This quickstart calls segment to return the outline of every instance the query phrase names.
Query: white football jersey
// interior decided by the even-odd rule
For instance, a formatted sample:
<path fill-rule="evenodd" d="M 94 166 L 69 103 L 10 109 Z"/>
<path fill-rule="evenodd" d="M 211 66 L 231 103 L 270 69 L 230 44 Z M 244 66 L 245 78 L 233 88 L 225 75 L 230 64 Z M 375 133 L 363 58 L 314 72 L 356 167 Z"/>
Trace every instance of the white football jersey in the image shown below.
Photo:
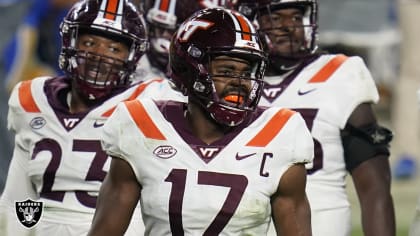
<path fill-rule="evenodd" d="M 141 197 L 141 207 L 147 235 L 179 235 L 181 232 L 186 235 L 266 235 L 271 217 L 270 198 L 277 189 L 283 173 L 293 164 L 311 162 L 313 154 L 313 140 L 299 113 L 280 108 L 258 109 L 247 122 L 237 127 L 223 138 L 211 144 L 206 144 L 192 134 L 186 123 L 184 115 L 185 104 L 171 101 L 157 103 L 149 99 L 140 99 L 120 104 L 105 125 L 102 143 L 104 149 L 110 155 L 122 158 L 130 164 L 142 188 Z"/>
<path fill-rule="evenodd" d="M 46 235 L 50 228 L 46 222 L 50 224 L 79 225 L 80 227 L 72 231 L 80 235 L 83 231 L 87 233 L 92 219 L 100 186 L 109 168 L 110 160 L 107 155 L 102 149 L 99 137 L 105 122 L 120 102 L 151 94 L 147 92 L 149 86 L 159 87 L 163 80 L 151 80 L 146 83 L 134 85 L 125 91 L 106 100 L 103 104 L 84 113 L 70 114 L 67 105 L 63 104 L 70 90 L 71 80 L 61 77 L 55 78 L 42 77 L 23 82 L 16 86 L 10 98 L 9 103 L 8 125 L 10 130 L 16 132 L 14 154 L 9 172 L 6 186 L 1 199 L 3 205 L 10 208 L 6 211 L 14 210 L 15 201 L 23 201 L 29 198 L 43 202 L 44 208 L 40 222 L 36 227 L 41 230 L 41 235 Z M 141 219 L 138 211 L 135 220 Z M 135 222 L 140 226 L 142 222 Z M 157 99 L 159 94 L 155 93 Z"/>
<path fill-rule="evenodd" d="M 181 94 L 183 93 L 177 91 L 176 86 L 168 80 L 164 72 L 161 71 L 151 65 L 146 55 L 144 55 L 139 62 L 136 72 L 135 77 L 135 81 L 141 81 L 146 82 L 155 80 L 159 80 L 159 83 L 152 83 L 145 92 L 145 95 L 142 97 L 156 98 L 160 100 L 188 101 L 187 97 Z"/>
<path fill-rule="evenodd" d="M 167 78 L 164 72 L 152 66 L 147 56 L 148 55 L 143 55 L 138 63 L 137 68 L 135 74 L 135 81 L 146 81 L 150 79 L 153 79 L 157 77 L 163 78 Z"/>
<path fill-rule="evenodd" d="M 377 89 L 369 71 L 360 57 L 347 57 L 343 55 L 324 55 L 303 65 L 290 74 L 283 76 L 265 76 L 264 93 L 260 101 L 260 105 L 269 106 L 280 106 L 289 108 L 300 112 L 312 134 L 315 148 L 315 154 L 313 163 L 307 165 L 308 173 L 307 194 L 313 210 L 349 207 L 345 187 L 346 172 L 342 144 L 340 134 L 353 110 L 360 104 L 366 102 L 376 103 L 379 99 Z"/>

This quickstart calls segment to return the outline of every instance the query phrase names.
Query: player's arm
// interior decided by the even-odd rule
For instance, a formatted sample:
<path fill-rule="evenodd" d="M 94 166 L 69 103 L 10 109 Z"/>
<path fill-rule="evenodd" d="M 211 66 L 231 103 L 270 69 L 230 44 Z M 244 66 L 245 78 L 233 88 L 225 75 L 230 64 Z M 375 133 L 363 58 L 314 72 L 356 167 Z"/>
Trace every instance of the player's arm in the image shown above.
<path fill-rule="evenodd" d="M 0 205 L 0 235 L 22 235 L 20 236 L 31 235 L 32 231 L 22 227 L 17 220 L 15 206 L 15 201 L 24 201 L 28 199 L 37 200 L 38 198 L 37 194 L 28 175 L 27 169 L 29 156 L 28 152 L 22 149 L 21 145 L 15 144 L 13 155 L 9 167 L 5 188 L 1 194 Z M 14 139 L 18 142 L 17 138 Z"/>
<path fill-rule="evenodd" d="M 29 198 L 34 200 L 38 198 L 37 194 L 28 175 L 28 169 L 27 171 L 29 155 L 26 151 L 19 147 L 19 145 L 15 145 L 13 157 L 10 163 L 6 182 L 4 190 L 2 194 L 2 201 L 14 207 L 14 201 L 23 201 Z M 18 188 L 15 186 L 19 186 Z"/>
<path fill-rule="evenodd" d="M 390 189 L 391 183 L 391 178 L 390 167 L 388 158 L 389 154 L 389 143 L 392 138 L 391 132 L 385 128 L 378 125 L 371 104 L 365 103 L 358 106 L 353 112 L 348 121 L 348 123 L 342 134 L 346 160 L 346 165 L 351 174 L 361 207 L 363 232 L 365 236 L 374 236 L 378 235 L 389 236 L 395 236 L 395 220 L 394 207 Z"/>
<path fill-rule="evenodd" d="M 8 103 L 7 124 L 8 130 L 14 134 L 14 144 L 13 155 L 10 162 L 7 178 L 3 192 L 1 196 L 2 203 L 12 207 L 14 212 L 15 205 L 15 201 L 24 201 L 29 198 L 35 200 L 39 198 L 37 191 L 36 191 L 28 173 L 29 161 L 31 156 L 28 145 L 26 130 L 27 125 L 26 114 L 20 102 L 20 98 L 22 95 L 19 91 L 19 85 L 13 91 L 9 99 Z"/>
<path fill-rule="evenodd" d="M 308 202 L 305 191 L 306 181 L 306 170 L 303 164 L 295 164 L 286 171 L 281 178 L 277 192 L 273 195 L 271 199 L 272 215 L 275 227 L 278 235 L 287 236 L 307 236 L 312 235 L 311 230 L 311 218 L 309 202 Z"/>
<path fill-rule="evenodd" d="M 29 198 L 35 201 L 39 197 L 29 176 L 28 171 L 28 164 L 31 157 L 30 151 L 28 149 L 28 145 L 27 138 L 24 131 L 27 124 L 25 119 L 25 115 L 22 111 L 19 100 L 20 95 L 17 87 L 10 97 L 8 105 L 9 105 L 7 121 L 9 130 L 14 133 L 14 146 L 13 155 L 10 163 L 5 187 L 1 196 L 2 202 L 10 207 L 15 208 L 15 201 L 24 201 Z"/>
<path fill-rule="evenodd" d="M 92 236 L 97 235 L 123 235 L 127 228 L 134 210 L 139 200 L 141 187 L 137 181 L 136 177 L 130 165 L 124 160 L 113 157 L 111 163 L 111 167 L 101 187 L 98 198 L 94 217 L 92 225 L 88 235 Z"/>

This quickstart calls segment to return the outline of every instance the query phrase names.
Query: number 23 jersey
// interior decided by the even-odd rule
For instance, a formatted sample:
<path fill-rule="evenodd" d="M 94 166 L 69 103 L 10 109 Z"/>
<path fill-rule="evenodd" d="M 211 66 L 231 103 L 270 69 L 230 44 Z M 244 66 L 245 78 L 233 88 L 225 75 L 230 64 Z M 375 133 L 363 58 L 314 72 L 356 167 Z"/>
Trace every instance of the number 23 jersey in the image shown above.
<path fill-rule="evenodd" d="M 93 214 L 95 209 L 97 195 L 101 184 L 109 168 L 109 158 L 102 149 L 99 137 L 104 123 L 119 102 L 136 98 L 141 95 L 143 91 L 150 84 L 137 84 L 103 102 L 100 106 L 93 108 L 85 113 L 70 113 L 67 106 L 62 102 L 70 91 L 70 79 L 63 77 L 50 78 L 46 77 L 41 77 L 18 84 L 15 88 L 9 101 L 9 112 L 8 116 L 9 128 L 16 133 L 14 154 L 8 176 L 8 184 L 2 197 L 7 202 L 21 201 L 31 198 L 35 200 L 42 199 L 45 208 L 63 210 L 63 211 Z"/>
<path fill-rule="evenodd" d="M 146 235 L 170 235 L 182 232 L 186 235 L 265 235 L 271 218 L 270 198 L 277 189 L 282 174 L 294 163 L 306 163 L 312 161 L 313 151 L 313 142 L 301 116 L 297 113 L 287 109 L 273 108 L 256 112 L 247 124 L 243 124 L 213 143 L 208 145 L 192 135 L 184 117 L 184 103 L 167 102 L 163 103 L 156 103 L 150 100 L 140 99 L 120 104 L 105 125 L 102 143 L 108 154 L 126 160 L 131 166 L 141 186 L 141 207 L 146 228 Z"/>

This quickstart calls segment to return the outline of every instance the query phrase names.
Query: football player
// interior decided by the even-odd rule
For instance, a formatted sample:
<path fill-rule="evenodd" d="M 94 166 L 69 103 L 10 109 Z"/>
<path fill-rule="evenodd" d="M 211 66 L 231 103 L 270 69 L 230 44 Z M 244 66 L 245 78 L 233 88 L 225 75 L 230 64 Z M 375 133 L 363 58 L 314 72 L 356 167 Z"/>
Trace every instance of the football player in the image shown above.
<path fill-rule="evenodd" d="M 151 79 L 161 79 L 161 83 L 155 83 L 148 87 L 148 91 L 151 95 L 160 94 L 159 98 L 162 100 L 166 99 L 179 100 L 184 100 L 187 98 L 178 92 L 166 91 L 169 89 L 176 91 L 176 87 L 167 79 L 168 74 L 169 46 L 172 36 L 181 23 L 198 10 L 212 7 L 223 6 L 227 6 L 229 0 L 145 0 L 138 5 L 146 12 L 146 21 L 148 25 L 149 38 L 150 42 L 150 47 L 145 56 L 141 58 L 136 71 L 135 81 L 147 81 Z"/>
<path fill-rule="evenodd" d="M 120 104 L 104 126 L 103 147 L 113 158 L 109 172 L 101 188 L 94 220 L 89 235 L 122 235 L 139 198 L 147 235 L 266 235 L 271 217 L 274 217 L 279 234 L 286 236 L 311 235 L 310 210 L 305 193 L 306 171 L 304 164 L 312 160 L 313 152 L 312 138 L 299 113 L 283 108 L 257 108 L 262 89 L 266 58 L 260 44 L 260 40 L 252 24 L 242 15 L 237 12 L 221 8 L 210 8 L 199 11 L 181 25 L 173 37 L 170 47 L 170 78 L 181 92 L 188 97 L 188 102 L 156 102 L 146 98 Z"/>
<path fill-rule="evenodd" d="M 15 211 L 15 203 L 29 199 L 43 203 L 44 207 L 33 233 L 37 235 L 86 235 L 91 223 L 100 186 L 109 168 L 109 159 L 106 153 L 102 150 L 99 137 L 104 124 L 119 102 L 140 97 L 148 85 L 159 81 L 151 81 L 147 84 L 132 84 L 133 74 L 140 58 L 148 47 L 144 18 L 129 1 L 107 0 L 85 0 L 77 3 L 72 7 L 60 26 L 60 31 L 62 38 L 62 47 L 59 60 L 61 69 L 67 74 L 61 77 L 40 77 L 20 83 L 15 87 L 9 101 L 8 127 L 15 132 L 15 146 L 5 189 L 1 199 L 2 212 L 10 216 L 0 235 L 19 235 L 29 231 L 18 223 Z M 133 218 L 137 222 L 129 227 L 126 235 L 138 235 L 144 233 L 139 210 Z"/>
<path fill-rule="evenodd" d="M 308 174 L 307 192 L 312 212 L 313 236 L 336 235 L 349 236 L 351 229 L 350 206 L 346 192 L 346 174 L 350 173 L 359 198 L 362 213 L 361 218 L 364 235 L 376 236 L 395 235 L 395 220 L 393 203 L 390 191 L 391 179 L 389 163 L 389 144 L 392 138 L 392 133 L 377 122 L 372 106 L 379 98 L 375 83 L 363 60 L 357 56 L 334 55 L 322 52 L 317 47 L 317 0 L 260 0 L 256 1 L 240 0 L 236 8 L 255 23 L 269 53 L 269 61 L 265 79 L 265 83 L 260 105 L 271 106 L 282 106 L 300 112 L 312 134 L 315 147 L 315 155 L 313 163 L 307 166 Z"/>
<path fill-rule="evenodd" d="M 147 0 L 142 3 L 142 7 L 146 13 L 146 21 L 148 25 L 150 45 L 150 49 L 146 52 L 146 56 L 140 60 L 140 65 L 137 72 L 140 79 L 159 77 L 166 78 L 167 76 L 167 69 L 169 58 L 169 47 L 172 36 L 181 23 L 198 10 L 213 7 L 224 6 L 226 0 L 161 0 Z"/>

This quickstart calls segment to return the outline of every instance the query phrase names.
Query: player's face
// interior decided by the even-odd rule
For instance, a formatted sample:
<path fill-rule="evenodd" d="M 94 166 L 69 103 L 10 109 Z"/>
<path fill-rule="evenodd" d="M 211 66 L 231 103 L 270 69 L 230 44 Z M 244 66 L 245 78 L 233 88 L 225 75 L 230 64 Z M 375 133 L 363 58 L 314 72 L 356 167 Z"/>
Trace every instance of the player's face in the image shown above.
<path fill-rule="evenodd" d="M 165 65 L 168 63 L 170 43 L 172 36 L 175 31 L 175 29 L 168 29 L 158 26 L 152 26 L 151 28 L 150 41 L 151 45 L 151 49 L 155 51 L 155 53 L 157 53 L 156 57 L 152 58 L 153 60 L 157 60 L 161 65 Z"/>
<path fill-rule="evenodd" d="M 171 38 L 175 31 L 175 29 L 172 29 L 174 30 L 164 28 L 162 27 L 156 26 L 151 28 L 153 28 L 153 38 L 163 38 L 169 40 L 171 40 Z"/>
<path fill-rule="evenodd" d="M 271 49 L 276 54 L 288 56 L 299 51 L 304 45 L 305 35 L 304 36 L 303 17 L 303 12 L 296 8 L 287 8 L 283 9 L 279 9 L 268 14 L 261 15 L 258 19 L 259 24 L 261 28 L 261 31 L 265 32 L 271 43 Z"/>
<path fill-rule="evenodd" d="M 109 81 L 108 78 L 116 74 L 121 70 L 123 63 L 127 58 L 129 53 L 129 49 L 124 43 L 113 40 L 112 39 L 96 35 L 88 34 L 81 34 L 77 42 L 77 48 L 85 54 L 78 60 L 84 60 L 79 69 L 81 73 L 86 79 L 88 81 L 93 81 L 97 84 L 98 81 Z"/>
<path fill-rule="evenodd" d="M 224 56 L 218 56 L 213 59 L 210 64 L 210 73 L 212 76 L 217 94 L 225 103 L 235 106 L 239 106 L 247 99 L 251 92 L 252 88 L 252 81 L 249 79 L 252 72 L 252 67 L 250 62 L 244 59 L 234 57 Z"/>

